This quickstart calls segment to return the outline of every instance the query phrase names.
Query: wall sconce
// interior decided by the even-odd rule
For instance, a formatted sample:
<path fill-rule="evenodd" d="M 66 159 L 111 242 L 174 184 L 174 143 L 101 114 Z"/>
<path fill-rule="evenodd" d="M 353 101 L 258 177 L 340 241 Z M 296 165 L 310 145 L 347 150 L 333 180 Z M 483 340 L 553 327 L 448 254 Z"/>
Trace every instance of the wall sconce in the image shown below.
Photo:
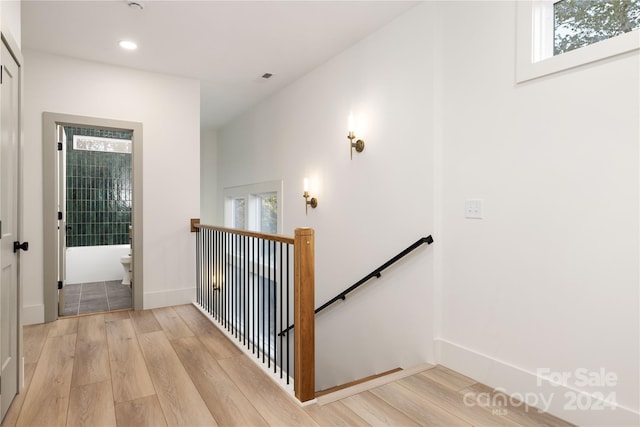
<path fill-rule="evenodd" d="M 356 138 L 354 133 L 355 123 L 353 114 L 350 114 L 349 119 L 348 127 L 349 127 L 348 139 L 350 140 L 350 149 L 351 161 L 353 157 L 353 149 L 355 148 L 356 152 L 360 153 L 364 150 L 365 144 L 363 139 L 357 139 L 356 142 L 352 141 Z"/>
<path fill-rule="evenodd" d="M 304 192 L 303 196 L 305 199 L 305 214 L 308 214 L 308 206 L 311 206 L 312 208 L 316 208 L 318 204 L 318 200 L 314 197 L 310 197 L 309 192 L 309 183 L 308 178 L 304 178 Z"/>

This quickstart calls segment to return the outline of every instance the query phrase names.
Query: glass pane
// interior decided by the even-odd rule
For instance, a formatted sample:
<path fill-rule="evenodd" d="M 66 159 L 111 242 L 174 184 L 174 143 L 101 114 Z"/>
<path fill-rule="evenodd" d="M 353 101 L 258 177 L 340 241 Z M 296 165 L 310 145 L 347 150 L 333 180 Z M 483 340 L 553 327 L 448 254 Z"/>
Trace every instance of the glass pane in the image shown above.
<path fill-rule="evenodd" d="M 237 198 L 232 200 L 233 224 L 234 228 L 242 229 L 246 229 L 245 222 L 246 199 L 242 198 Z"/>
<path fill-rule="evenodd" d="M 260 211 L 259 215 L 260 231 L 273 234 L 277 233 L 277 213 L 278 209 L 277 202 L 277 192 L 272 192 L 270 193 L 262 193 L 258 195 L 260 202 Z"/>
<path fill-rule="evenodd" d="M 554 56 L 563 53 L 623 34 L 640 28 L 640 0 L 562 0 L 554 4 Z"/>

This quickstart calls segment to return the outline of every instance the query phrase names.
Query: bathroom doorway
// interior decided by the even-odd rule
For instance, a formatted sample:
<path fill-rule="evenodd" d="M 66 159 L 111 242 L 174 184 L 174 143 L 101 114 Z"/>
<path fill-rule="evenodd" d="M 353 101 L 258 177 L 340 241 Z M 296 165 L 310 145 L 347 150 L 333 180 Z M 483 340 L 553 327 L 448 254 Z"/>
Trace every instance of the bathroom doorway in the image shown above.
<path fill-rule="evenodd" d="M 138 123 L 47 113 L 43 115 L 44 193 L 44 270 L 45 284 L 54 281 L 57 285 L 53 291 L 45 285 L 45 322 L 54 321 L 60 316 L 69 316 L 142 307 L 142 210 L 141 183 L 142 126 Z M 51 221 L 51 215 L 55 215 L 55 221 Z"/>
<path fill-rule="evenodd" d="M 59 316 L 71 316 L 128 309 L 132 308 L 131 253 L 132 217 L 132 131 L 71 125 L 58 125 L 59 161 L 59 210 L 62 214 L 59 226 L 59 261 L 60 265 Z"/>

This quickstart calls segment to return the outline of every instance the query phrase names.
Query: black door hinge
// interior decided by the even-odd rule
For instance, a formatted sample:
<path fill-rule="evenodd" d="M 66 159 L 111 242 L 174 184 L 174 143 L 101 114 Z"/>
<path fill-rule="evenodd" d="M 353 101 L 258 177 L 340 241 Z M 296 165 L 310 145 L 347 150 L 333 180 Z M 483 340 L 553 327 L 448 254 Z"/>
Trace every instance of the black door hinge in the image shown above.
<path fill-rule="evenodd" d="M 4 83 L 3 82 L 4 66 L 0 66 L 0 84 Z"/>
<path fill-rule="evenodd" d="M 57 149 L 58 151 L 62 151 L 63 147 L 63 143 L 62 142 L 58 142 L 57 145 Z"/>
<path fill-rule="evenodd" d="M 58 220 L 62 220 L 63 219 L 63 215 L 62 212 L 58 211 Z"/>
<path fill-rule="evenodd" d="M 62 289 L 62 280 L 58 280 L 58 289 Z"/>

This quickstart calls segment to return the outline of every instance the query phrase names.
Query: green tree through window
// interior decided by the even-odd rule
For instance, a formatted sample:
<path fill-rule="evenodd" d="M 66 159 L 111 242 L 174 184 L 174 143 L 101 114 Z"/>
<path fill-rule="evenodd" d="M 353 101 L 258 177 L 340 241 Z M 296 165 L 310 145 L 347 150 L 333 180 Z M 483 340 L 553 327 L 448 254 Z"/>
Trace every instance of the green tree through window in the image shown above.
<path fill-rule="evenodd" d="M 260 199 L 261 203 L 261 213 L 260 217 L 261 225 L 261 230 L 262 232 L 274 234 L 277 233 L 277 197 L 275 193 L 267 193 L 261 195 Z"/>
<path fill-rule="evenodd" d="M 562 0 L 554 4 L 554 56 L 626 33 L 640 28 L 640 0 Z"/>

